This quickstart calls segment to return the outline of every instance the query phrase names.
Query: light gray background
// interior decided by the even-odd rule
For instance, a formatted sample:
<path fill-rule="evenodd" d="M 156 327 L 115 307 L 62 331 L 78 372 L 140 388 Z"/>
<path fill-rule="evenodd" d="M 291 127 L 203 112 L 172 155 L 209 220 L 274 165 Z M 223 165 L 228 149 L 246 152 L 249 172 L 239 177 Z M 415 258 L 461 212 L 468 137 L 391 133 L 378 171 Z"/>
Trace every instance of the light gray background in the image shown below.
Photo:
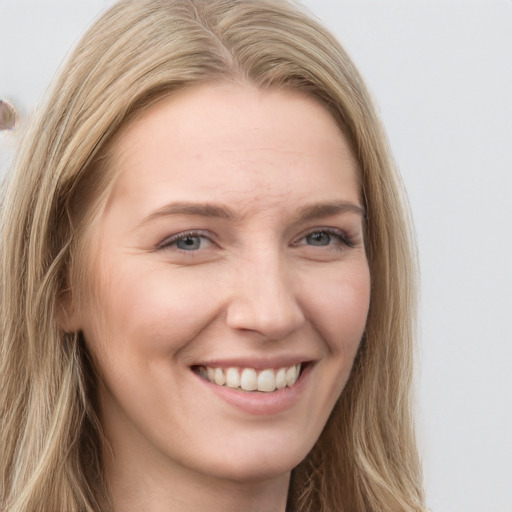
<path fill-rule="evenodd" d="M 334 31 L 359 66 L 379 106 L 410 197 L 421 255 L 422 291 L 418 386 L 418 421 L 428 502 L 434 512 L 512 512 L 512 326 L 512 274 L 510 262 L 512 249 L 512 0 L 305 0 L 306 4 Z M 0 0 L 0 98 L 13 100 L 26 119 L 42 95 L 60 61 L 93 18 L 112 1 L 102 0 Z M 6 169 L 19 131 L 0 134 L 0 173 Z"/>

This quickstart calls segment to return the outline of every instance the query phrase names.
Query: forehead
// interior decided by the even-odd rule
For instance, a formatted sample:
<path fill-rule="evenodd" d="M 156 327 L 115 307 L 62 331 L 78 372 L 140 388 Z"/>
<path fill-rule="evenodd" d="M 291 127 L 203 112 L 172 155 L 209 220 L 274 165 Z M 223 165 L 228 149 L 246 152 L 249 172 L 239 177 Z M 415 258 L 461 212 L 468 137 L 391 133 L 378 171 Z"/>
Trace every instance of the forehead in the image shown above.
<path fill-rule="evenodd" d="M 254 203 L 279 202 L 290 196 L 295 199 L 316 194 L 331 194 L 338 190 L 350 195 L 345 199 L 358 200 L 357 167 L 347 142 L 330 113 L 314 99 L 290 90 L 260 90 L 248 85 L 212 84 L 188 88 L 155 104 L 123 131 L 114 145 L 112 162 L 116 176 L 111 198 L 137 198 L 139 208 L 146 210 L 179 195 L 181 200 L 211 201 L 212 196 L 220 201 L 238 202 L 241 207 Z"/>

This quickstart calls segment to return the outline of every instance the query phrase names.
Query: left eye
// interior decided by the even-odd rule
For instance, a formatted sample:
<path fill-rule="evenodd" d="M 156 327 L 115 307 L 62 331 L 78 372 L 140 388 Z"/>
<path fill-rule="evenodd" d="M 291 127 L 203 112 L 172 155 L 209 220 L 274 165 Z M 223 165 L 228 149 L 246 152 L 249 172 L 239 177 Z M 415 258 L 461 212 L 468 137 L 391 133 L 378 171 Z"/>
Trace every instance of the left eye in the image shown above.
<path fill-rule="evenodd" d="M 340 249 L 344 246 L 349 247 L 354 247 L 354 244 L 350 240 L 343 232 L 336 229 L 321 229 L 309 232 L 299 239 L 294 245 L 297 246 L 326 247 Z"/>

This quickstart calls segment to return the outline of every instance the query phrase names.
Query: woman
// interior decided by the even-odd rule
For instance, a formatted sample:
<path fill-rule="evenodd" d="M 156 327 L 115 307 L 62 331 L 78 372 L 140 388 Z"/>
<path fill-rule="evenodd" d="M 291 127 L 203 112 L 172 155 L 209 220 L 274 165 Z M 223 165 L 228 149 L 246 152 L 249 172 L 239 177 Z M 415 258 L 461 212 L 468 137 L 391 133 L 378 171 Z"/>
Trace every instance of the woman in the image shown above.
<path fill-rule="evenodd" d="M 128 0 L 116 5 L 97 21 L 77 46 L 28 132 L 12 178 L 5 189 L 2 220 L 2 511 L 247 510 L 288 511 L 423 511 L 419 466 L 410 411 L 410 393 L 415 294 L 415 267 L 403 192 L 387 150 L 385 138 L 363 83 L 350 60 L 330 34 L 296 6 L 284 1 Z"/>

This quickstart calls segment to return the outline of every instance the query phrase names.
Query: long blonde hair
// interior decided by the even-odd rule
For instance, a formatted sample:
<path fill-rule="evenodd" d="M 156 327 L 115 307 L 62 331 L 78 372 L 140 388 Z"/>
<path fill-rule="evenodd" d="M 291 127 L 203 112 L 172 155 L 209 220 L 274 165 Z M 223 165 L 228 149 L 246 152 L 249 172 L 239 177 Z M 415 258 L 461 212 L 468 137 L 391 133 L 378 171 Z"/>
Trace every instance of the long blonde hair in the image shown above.
<path fill-rule="evenodd" d="M 331 112 L 350 144 L 359 165 L 361 185 L 366 207 L 366 243 L 372 282 L 371 303 L 366 329 L 350 378 L 319 440 L 304 461 L 292 473 L 288 510 L 304 512 L 407 512 L 424 510 L 420 471 L 411 412 L 411 393 L 416 287 L 416 261 L 405 197 L 389 153 L 386 138 L 359 73 L 334 37 L 298 5 L 285 0 L 124 0 L 109 10 L 89 29 L 64 66 L 47 101 L 30 125 L 11 177 L 4 188 L 1 233 L 1 368 L 0 509 L 4 512 L 98 512 L 109 499 L 102 468 L 102 435 L 95 404 L 95 373 L 80 335 L 65 334 L 57 322 L 59 303 L 76 265 L 80 235 L 93 217 L 110 184 L 108 150 L 112 137 L 142 110 L 176 90 L 200 82 L 239 80 L 264 88 L 285 88 L 300 91 L 317 99 Z"/>

